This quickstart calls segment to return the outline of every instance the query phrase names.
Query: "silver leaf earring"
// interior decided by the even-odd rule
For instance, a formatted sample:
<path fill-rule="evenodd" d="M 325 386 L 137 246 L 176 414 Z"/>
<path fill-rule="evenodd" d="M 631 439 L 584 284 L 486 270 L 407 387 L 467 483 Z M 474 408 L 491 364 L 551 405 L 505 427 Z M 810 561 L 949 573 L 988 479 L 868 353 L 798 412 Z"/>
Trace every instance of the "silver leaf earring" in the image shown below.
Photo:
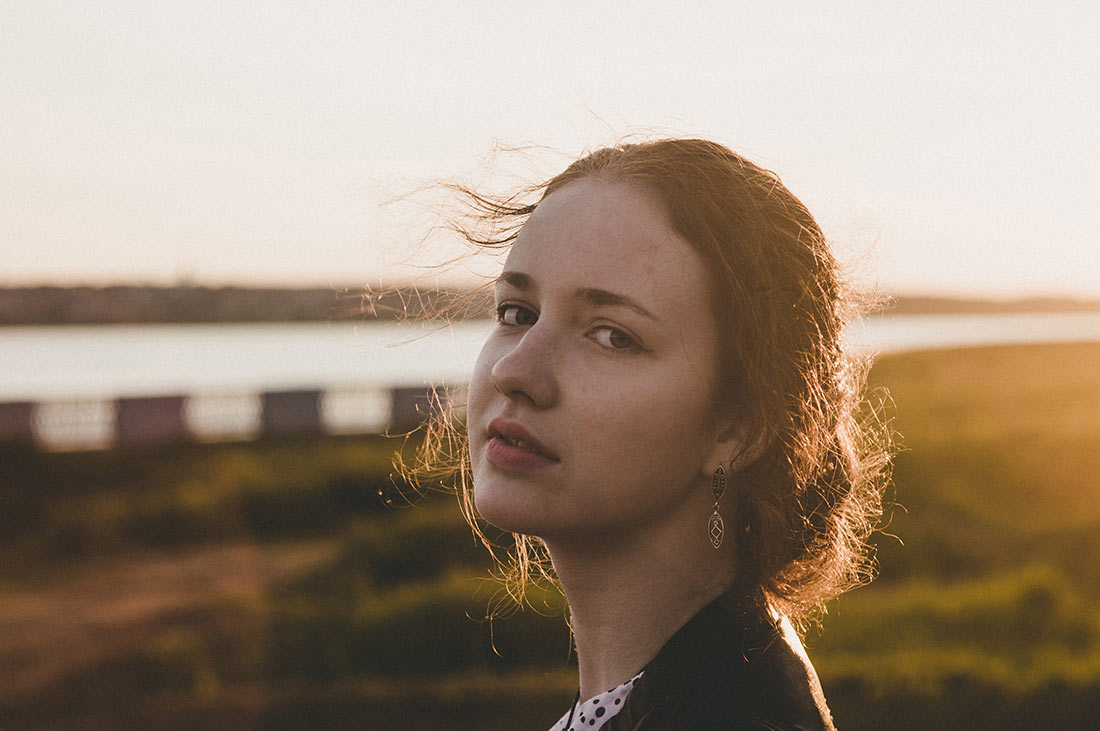
<path fill-rule="evenodd" d="M 726 472 L 720 464 L 713 474 L 712 483 L 712 491 L 714 498 L 714 508 L 708 522 L 708 532 L 713 546 L 716 550 L 721 546 L 724 535 L 724 522 L 719 512 L 719 501 L 724 493 L 726 485 Z"/>

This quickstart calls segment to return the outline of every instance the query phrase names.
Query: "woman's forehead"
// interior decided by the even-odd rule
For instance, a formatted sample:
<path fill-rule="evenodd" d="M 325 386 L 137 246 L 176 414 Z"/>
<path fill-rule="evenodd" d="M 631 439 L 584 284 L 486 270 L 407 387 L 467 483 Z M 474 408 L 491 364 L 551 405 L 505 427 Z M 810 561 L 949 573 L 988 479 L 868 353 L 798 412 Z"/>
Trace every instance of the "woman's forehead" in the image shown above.
<path fill-rule="evenodd" d="M 706 277 L 701 259 L 691 246 L 670 228 L 662 211 L 647 195 L 626 184 L 596 179 L 582 179 L 568 184 L 545 198 L 525 224 L 511 250 L 504 268 L 505 272 L 520 273 L 528 277 L 532 285 L 539 288 L 600 289 L 622 293 L 655 307 L 676 304 L 681 300 L 705 296 Z"/>

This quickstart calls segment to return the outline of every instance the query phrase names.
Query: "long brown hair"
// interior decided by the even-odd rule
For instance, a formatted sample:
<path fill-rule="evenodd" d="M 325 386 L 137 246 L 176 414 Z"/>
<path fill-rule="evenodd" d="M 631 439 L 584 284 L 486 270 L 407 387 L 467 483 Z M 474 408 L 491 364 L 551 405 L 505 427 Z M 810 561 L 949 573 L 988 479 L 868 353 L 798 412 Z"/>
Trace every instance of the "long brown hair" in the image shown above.
<path fill-rule="evenodd" d="M 454 227 L 469 242 L 479 247 L 508 247 L 541 200 L 572 181 L 591 176 L 637 186 L 661 206 L 673 230 L 701 254 L 711 278 L 709 294 L 722 341 L 718 405 L 742 423 L 749 447 L 734 460 L 733 493 L 738 500 L 735 527 L 739 561 L 735 591 L 760 605 L 773 607 L 801 625 L 831 598 L 870 579 L 872 565 L 866 542 L 881 515 L 881 494 L 888 477 L 889 433 L 874 408 L 869 408 L 863 392 L 868 362 L 843 348 L 842 329 L 857 310 L 822 231 L 808 210 L 774 175 L 717 143 L 699 139 L 661 139 L 603 148 L 582 157 L 548 181 L 505 198 L 490 197 L 463 186 L 451 186 L 470 206 L 471 215 Z M 445 482 L 457 490 L 467 520 L 496 558 L 510 596 L 520 600 L 530 579 L 553 579 L 541 540 L 516 533 L 506 551 L 487 537 L 472 502 L 467 444 L 460 422 L 443 413 L 430 425 L 418 462 L 403 471 L 418 484 Z"/>

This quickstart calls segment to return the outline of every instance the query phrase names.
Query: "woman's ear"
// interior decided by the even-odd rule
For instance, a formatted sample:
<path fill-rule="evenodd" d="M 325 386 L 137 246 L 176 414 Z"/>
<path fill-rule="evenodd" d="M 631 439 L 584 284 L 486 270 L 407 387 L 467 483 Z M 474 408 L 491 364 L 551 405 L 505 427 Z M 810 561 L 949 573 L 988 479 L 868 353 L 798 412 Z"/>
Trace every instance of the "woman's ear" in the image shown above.
<path fill-rule="evenodd" d="M 715 440 L 713 451 L 709 463 L 711 472 L 717 464 L 729 465 L 728 472 L 732 474 L 746 467 L 756 460 L 765 450 L 767 441 L 758 434 L 754 434 L 744 420 L 729 418 L 723 420 L 719 427 Z"/>

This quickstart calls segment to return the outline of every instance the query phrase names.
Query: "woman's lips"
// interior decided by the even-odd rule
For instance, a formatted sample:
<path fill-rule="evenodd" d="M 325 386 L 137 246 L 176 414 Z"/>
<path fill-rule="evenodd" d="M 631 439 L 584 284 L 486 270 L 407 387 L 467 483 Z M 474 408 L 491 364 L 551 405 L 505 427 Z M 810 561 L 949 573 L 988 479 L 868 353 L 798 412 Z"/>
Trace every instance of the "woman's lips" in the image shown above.
<path fill-rule="evenodd" d="M 544 468 L 557 464 L 558 460 L 552 459 L 542 453 L 512 444 L 502 437 L 498 436 L 490 438 L 486 447 L 486 457 L 489 462 L 506 471 L 515 472 L 521 472 Z"/>
<path fill-rule="evenodd" d="M 493 464 L 507 471 L 524 471 L 543 468 L 556 464 L 560 460 L 519 423 L 499 417 L 491 421 L 487 429 L 488 443 L 486 447 L 486 457 Z"/>

